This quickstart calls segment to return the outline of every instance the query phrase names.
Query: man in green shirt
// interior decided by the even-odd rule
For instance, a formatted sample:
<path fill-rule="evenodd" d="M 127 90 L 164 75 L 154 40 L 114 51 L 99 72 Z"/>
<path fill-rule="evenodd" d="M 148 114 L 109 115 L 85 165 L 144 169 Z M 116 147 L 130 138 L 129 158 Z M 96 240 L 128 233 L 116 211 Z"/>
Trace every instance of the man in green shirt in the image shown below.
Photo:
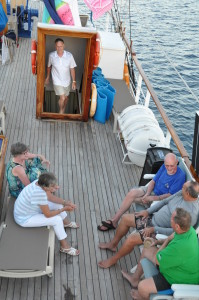
<path fill-rule="evenodd" d="M 173 213 L 171 219 L 171 224 L 173 229 L 175 233 L 168 238 L 159 249 L 154 260 L 159 269 L 159 273 L 151 278 L 145 279 L 138 284 L 138 290 L 132 290 L 132 295 L 133 299 L 149 299 L 151 293 L 156 293 L 159 291 L 169 289 L 173 283 L 184 284 L 199 284 L 199 250 L 198 239 L 195 231 L 191 225 L 191 217 L 188 212 L 181 208 L 177 208 Z"/>

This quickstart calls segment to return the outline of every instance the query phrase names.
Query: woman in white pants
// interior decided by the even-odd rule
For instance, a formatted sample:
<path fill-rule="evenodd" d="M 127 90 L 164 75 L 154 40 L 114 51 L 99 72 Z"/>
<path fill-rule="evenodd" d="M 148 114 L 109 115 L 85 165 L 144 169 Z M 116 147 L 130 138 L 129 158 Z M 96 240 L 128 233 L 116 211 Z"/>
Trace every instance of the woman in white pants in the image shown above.
<path fill-rule="evenodd" d="M 66 211 L 72 211 L 77 207 L 73 203 L 64 200 L 55 196 L 48 200 L 48 194 L 56 191 L 58 187 L 56 183 L 57 182 L 56 178 L 53 174 L 48 172 L 40 175 L 39 179 L 26 186 L 19 195 L 15 202 L 14 209 L 14 218 L 17 224 L 23 227 L 32 227 L 53 226 L 55 233 L 57 237 L 60 242 L 60 251 L 74 256 L 79 255 L 79 250 L 71 247 L 68 243 L 66 239 L 67 235 L 65 231 L 64 227 L 77 228 L 80 226 L 75 222 L 71 222 L 67 219 L 67 215 Z"/>

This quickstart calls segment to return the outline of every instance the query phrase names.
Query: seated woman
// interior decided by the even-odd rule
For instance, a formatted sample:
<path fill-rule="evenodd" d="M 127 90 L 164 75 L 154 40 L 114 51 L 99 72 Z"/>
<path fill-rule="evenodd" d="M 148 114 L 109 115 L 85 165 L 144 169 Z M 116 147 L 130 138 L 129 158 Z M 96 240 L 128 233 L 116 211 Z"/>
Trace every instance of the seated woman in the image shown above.
<path fill-rule="evenodd" d="M 44 155 L 33 154 L 29 152 L 28 146 L 22 143 L 17 142 L 11 146 L 11 153 L 13 157 L 10 160 L 7 165 L 6 171 L 6 175 L 8 183 L 11 196 L 17 198 L 22 189 L 29 184 L 35 180 L 38 179 L 40 174 L 48 170 L 43 166 L 44 163 L 49 165 L 49 161 L 45 159 Z"/>
<path fill-rule="evenodd" d="M 53 226 L 55 233 L 57 237 L 60 242 L 60 252 L 62 252 L 74 256 L 79 255 L 79 250 L 71 247 L 66 240 L 67 235 L 64 229 L 64 227 L 78 228 L 79 227 L 75 222 L 71 222 L 67 219 L 67 215 L 66 211 L 72 211 L 77 207 L 73 203 L 69 202 L 57 197 L 50 201 L 48 199 L 47 192 L 52 193 L 56 191 L 58 187 L 56 183 L 56 178 L 53 173 L 47 172 L 49 173 L 44 173 L 39 176 L 39 179 L 26 186 L 19 195 L 15 202 L 14 209 L 14 218 L 17 224 L 23 227 L 32 227 Z M 76 224 L 76 227 L 70 225 L 72 224 Z M 64 203 L 64 206 L 61 204 Z"/>

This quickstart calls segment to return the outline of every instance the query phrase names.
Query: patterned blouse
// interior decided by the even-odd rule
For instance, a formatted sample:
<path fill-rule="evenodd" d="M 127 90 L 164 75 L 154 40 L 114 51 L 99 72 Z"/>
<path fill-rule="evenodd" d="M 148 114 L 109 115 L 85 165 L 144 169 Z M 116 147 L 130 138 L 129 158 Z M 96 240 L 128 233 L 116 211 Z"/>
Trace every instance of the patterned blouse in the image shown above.
<path fill-rule="evenodd" d="M 6 175 L 8 183 L 9 189 L 10 194 L 16 199 L 24 187 L 23 183 L 21 181 L 18 176 L 14 176 L 12 172 L 13 168 L 21 164 L 13 162 L 13 159 L 11 159 L 8 163 L 6 169 Z M 25 163 L 25 172 L 31 182 L 39 178 L 40 174 L 41 174 L 47 171 L 47 169 L 42 165 L 41 160 L 41 159 L 37 157 L 30 160 L 26 160 Z"/>

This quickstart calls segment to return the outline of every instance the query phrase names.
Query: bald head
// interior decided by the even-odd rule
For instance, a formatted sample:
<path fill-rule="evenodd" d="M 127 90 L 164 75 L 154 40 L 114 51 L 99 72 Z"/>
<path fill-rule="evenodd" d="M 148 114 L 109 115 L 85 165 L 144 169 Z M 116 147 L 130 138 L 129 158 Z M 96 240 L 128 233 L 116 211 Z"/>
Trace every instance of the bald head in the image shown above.
<path fill-rule="evenodd" d="M 164 163 L 167 170 L 168 175 L 172 175 L 176 173 L 177 169 L 178 160 L 175 154 L 171 153 L 169 153 L 165 156 Z"/>
<path fill-rule="evenodd" d="M 182 189 L 183 197 L 185 201 L 194 201 L 198 199 L 199 193 L 199 183 L 198 183 L 195 181 L 188 181 L 186 182 L 185 182 Z"/>

